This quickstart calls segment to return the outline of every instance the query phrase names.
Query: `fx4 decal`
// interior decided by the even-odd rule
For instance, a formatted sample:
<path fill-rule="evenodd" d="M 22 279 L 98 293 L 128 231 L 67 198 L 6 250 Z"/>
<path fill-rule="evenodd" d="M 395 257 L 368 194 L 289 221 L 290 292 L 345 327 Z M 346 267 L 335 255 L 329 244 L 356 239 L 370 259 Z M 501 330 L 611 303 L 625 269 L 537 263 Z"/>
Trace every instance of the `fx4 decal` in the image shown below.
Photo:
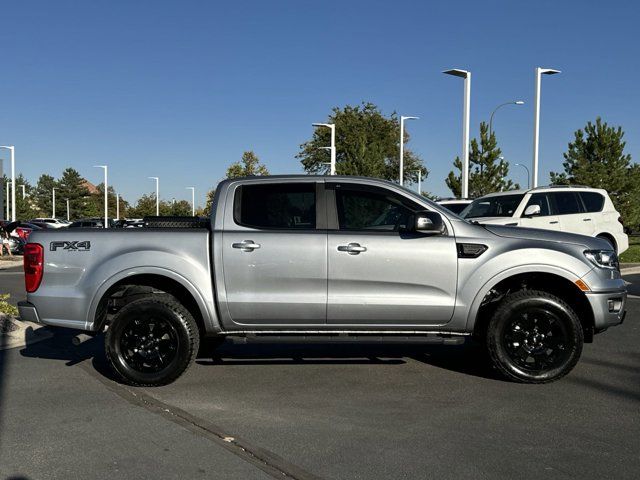
<path fill-rule="evenodd" d="M 50 251 L 56 251 L 61 248 L 61 249 L 69 251 L 89 251 L 91 246 L 90 241 L 55 241 L 50 243 Z"/>

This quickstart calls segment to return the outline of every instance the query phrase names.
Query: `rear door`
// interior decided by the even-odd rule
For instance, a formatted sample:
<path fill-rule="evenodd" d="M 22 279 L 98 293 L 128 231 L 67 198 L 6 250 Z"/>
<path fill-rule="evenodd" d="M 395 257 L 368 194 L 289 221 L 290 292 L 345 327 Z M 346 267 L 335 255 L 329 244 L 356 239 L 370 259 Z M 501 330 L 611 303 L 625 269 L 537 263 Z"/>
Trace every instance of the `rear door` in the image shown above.
<path fill-rule="evenodd" d="M 227 196 L 227 202 L 233 201 L 233 223 L 225 226 L 222 235 L 223 271 L 226 307 L 231 321 L 237 324 L 269 326 L 288 325 L 317 325 L 326 323 L 327 283 L 327 245 L 326 216 L 324 208 L 318 200 L 318 192 L 322 192 L 322 182 L 309 181 L 296 183 L 252 182 L 239 185 Z"/>
<path fill-rule="evenodd" d="M 527 217 L 523 216 L 520 220 L 520 226 L 524 227 L 545 229 L 561 231 L 561 227 L 558 215 L 555 215 L 547 193 L 533 193 L 530 197 L 523 211 L 524 213 L 529 206 L 536 205 L 540 206 L 540 214 L 538 215 Z"/>
<path fill-rule="evenodd" d="M 446 324 L 452 317 L 455 301 L 457 277 L 457 255 L 455 238 L 451 233 L 437 236 L 428 236 L 407 231 L 414 212 L 425 208 L 400 194 L 384 188 L 339 182 L 327 181 L 329 218 L 329 226 L 328 241 L 328 300 L 327 323 L 348 326 L 372 325 L 393 327 L 398 326 L 418 326 Z"/>
<path fill-rule="evenodd" d="M 560 221 L 561 229 L 567 232 L 592 236 L 595 230 L 593 214 L 585 212 L 582 202 L 576 191 L 561 191 L 559 192 L 550 192 L 549 194 L 552 200 L 555 204 Z"/>

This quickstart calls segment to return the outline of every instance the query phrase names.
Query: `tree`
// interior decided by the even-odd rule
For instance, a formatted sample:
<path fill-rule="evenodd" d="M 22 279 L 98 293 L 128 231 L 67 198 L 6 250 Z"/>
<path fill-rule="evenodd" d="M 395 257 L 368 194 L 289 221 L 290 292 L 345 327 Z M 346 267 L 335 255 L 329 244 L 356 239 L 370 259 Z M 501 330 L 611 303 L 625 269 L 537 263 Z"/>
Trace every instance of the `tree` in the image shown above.
<path fill-rule="evenodd" d="M 336 124 L 336 173 L 343 175 L 360 175 L 397 181 L 399 177 L 399 150 L 400 120 L 394 111 L 388 119 L 383 115 L 376 105 L 364 102 L 358 106 L 346 106 L 341 109 L 335 107 L 326 122 Z M 330 146 L 330 130 L 325 128 L 319 128 L 314 131 L 312 139 L 300 145 L 300 151 L 296 156 L 301 162 L 305 171 L 311 174 L 328 173 L 330 156 L 323 148 Z M 404 153 L 404 178 L 408 181 L 416 183 L 419 169 L 424 180 L 428 175 L 428 170 L 423 166 L 420 157 L 410 150 L 405 148 Z M 403 140 L 406 145 L 410 137 L 405 131 Z"/>
<path fill-rule="evenodd" d="M 94 216 L 90 214 L 91 209 L 88 204 L 90 197 L 89 191 L 86 186 L 85 179 L 80 175 L 78 171 L 72 168 L 66 168 L 63 172 L 59 182 L 59 189 L 56 193 L 56 199 L 60 199 L 64 202 L 69 199 L 70 218 L 75 219 Z M 57 212 L 62 213 L 57 204 Z M 65 204 L 64 212 L 66 216 L 66 204 Z"/>
<path fill-rule="evenodd" d="M 128 214 L 129 218 L 142 218 L 146 216 L 156 216 L 156 201 L 155 194 L 145 194 L 140 198 L 138 199 L 135 206 L 129 209 Z"/>
<path fill-rule="evenodd" d="M 269 174 L 267 167 L 260 163 L 258 158 L 253 151 L 245 151 L 240 162 L 233 163 L 227 170 L 227 178 L 234 178 L 250 176 L 264 176 Z"/>
<path fill-rule="evenodd" d="M 42 174 L 39 178 L 35 187 L 32 198 L 39 216 L 48 217 L 52 215 L 52 189 L 59 186 L 53 176 L 46 174 Z M 56 215 L 61 212 L 60 208 L 62 204 L 59 202 L 60 196 L 56 195 Z"/>
<path fill-rule="evenodd" d="M 204 209 L 205 210 L 201 213 L 205 216 L 210 216 L 211 214 L 211 210 L 216 191 L 215 187 L 207 192 L 206 199 L 206 203 Z"/>
<path fill-rule="evenodd" d="M 563 162 L 564 172 L 559 173 L 551 172 L 551 183 L 558 185 L 583 185 L 607 190 L 616 208 L 621 214 L 626 224 L 631 225 L 638 225 L 640 221 L 640 206 L 637 200 L 640 196 L 640 165 L 631 162 L 631 155 L 623 153 L 627 142 L 623 141 L 624 133 L 621 127 L 611 127 L 598 116 L 593 124 L 590 120 L 583 130 L 579 129 L 574 134 L 574 141 L 568 144 L 568 150 L 563 155 L 565 161 Z"/>
<path fill-rule="evenodd" d="M 34 207 L 34 203 L 32 199 L 33 188 L 23 175 L 19 172 L 16 176 L 16 218 L 23 221 L 32 219 L 38 216 L 38 211 Z M 5 188 L 11 189 L 9 185 L 10 179 L 5 175 L 3 175 L 2 184 Z M 5 209 L 3 213 L 6 213 L 6 191 L 4 191 L 3 204 Z M 25 185 L 25 195 L 24 200 L 22 193 L 22 185 Z M 11 213 L 11 208 L 9 210 Z"/>
<path fill-rule="evenodd" d="M 509 171 L 509 163 L 500 158 L 501 151 L 498 147 L 494 131 L 489 135 L 487 122 L 480 122 L 480 142 L 472 138 L 469 159 L 469 197 L 476 198 L 494 192 L 521 188 L 518 184 L 514 184 L 511 180 L 505 179 Z M 462 192 L 461 183 L 462 162 L 458 156 L 452 165 L 461 173 L 455 174 L 452 170 L 445 181 L 449 188 L 456 197 L 460 197 Z"/>

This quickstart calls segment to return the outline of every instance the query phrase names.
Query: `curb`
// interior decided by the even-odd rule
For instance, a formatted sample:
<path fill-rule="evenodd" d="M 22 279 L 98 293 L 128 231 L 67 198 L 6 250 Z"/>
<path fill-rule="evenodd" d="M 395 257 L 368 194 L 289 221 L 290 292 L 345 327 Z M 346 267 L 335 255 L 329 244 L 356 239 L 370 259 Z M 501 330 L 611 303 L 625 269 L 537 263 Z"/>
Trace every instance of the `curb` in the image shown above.
<path fill-rule="evenodd" d="M 622 267 L 621 270 L 621 274 L 622 276 L 629 275 L 640 274 L 640 265 L 635 264 L 632 266 L 626 267 Z"/>
<path fill-rule="evenodd" d="M 20 320 L 14 317 L 9 317 L 9 322 L 18 327 L 17 329 L 6 333 L 0 333 L 0 350 L 4 350 L 21 347 L 33 344 L 52 337 L 53 333 L 41 325 L 30 322 Z"/>
<path fill-rule="evenodd" d="M 14 260 L 3 260 L 5 259 L 0 260 L 0 270 L 3 270 L 13 268 L 20 266 L 22 266 L 23 262 L 22 257 L 18 258 L 20 259 Z"/>

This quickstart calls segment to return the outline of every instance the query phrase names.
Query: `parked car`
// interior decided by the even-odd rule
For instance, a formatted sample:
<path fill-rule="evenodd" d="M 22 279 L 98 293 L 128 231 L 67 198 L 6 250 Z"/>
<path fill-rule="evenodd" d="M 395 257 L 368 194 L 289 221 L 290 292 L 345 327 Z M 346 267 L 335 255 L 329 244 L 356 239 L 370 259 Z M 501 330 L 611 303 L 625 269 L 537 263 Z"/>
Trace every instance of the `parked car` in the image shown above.
<path fill-rule="evenodd" d="M 19 237 L 11 236 L 9 238 L 9 247 L 11 251 L 12 254 L 17 255 L 22 255 L 24 250 L 24 247 L 26 243 L 26 241 Z"/>
<path fill-rule="evenodd" d="M 69 223 L 63 220 L 55 218 L 51 218 L 39 217 L 40 218 L 35 218 L 30 221 L 30 223 L 45 223 L 49 224 L 53 228 L 63 228 L 68 227 Z"/>
<path fill-rule="evenodd" d="M 460 215 L 464 218 L 482 224 L 517 226 L 560 231 L 597 237 L 606 240 L 619 255 L 628 248 L 628 237 L 625 233 L 620 215 L 616 210 L 606 190 L 586 187 L 553 186 L 549 187 L 539 187 L 534 189 L 493 193 L 474 200 Z"/>
<path fill-rule="evenodd" d="M 195 217 L 156 218 L 144 229 L 46 230 L 35 232 L 25 248 L 25 281 L 28 299 L 19 303 L 20 318 L 48 325 L 71 328 L 93 335 L 105 331 L 106 354 L 115 371 L 128 383 L 154 386 L 170 383 L 179 377 L 195 359 L 201 341 L 219 342 L 226 337 L 258 338 L 285 337 L 304 342 L 312 337 L 352 341 L 403 337 L 441 344 L 459 344 L 470 336 L 485 345 L 495 368 L 511 381 L 545 384 L 566 375 L 577 363 L 585 342 L 591 342 L 594 335 L 623 322 L 627 295 L 625 283 L 620 274 L 617 256 L 607 241 L 582 235 L 467 222 L 439 205 L 392 182 L 369 178 L 295 175 L 228 179 L 219 184 L 205 229 Z"/>
<path fill-rule="evenodd" d="M 441 205 L 450 211 L 456 214 L 460 214 L 472 201 L 471 199 L 444 198 L 437 200 L 437 203 Z"/>
<path fill-rule="evenodd" d="M 35 221 L 30 221 L 29 223 L 33 225 L 35 225 L 43 229 L 55 229 L 60 228 L 50 223 Z"/>
<path fill-rule="evenodd" d="M 101 221 L 89 219 L 85 219 L 83 220 L 79 220 L 71 223 L 68 228 L 103 228 L 103 222 Z"/>
<path fill-rule="evenodd" d="M 42 228 L 32 223 L 16 221 L 8 223 L 4 227 L 10 235 L 21 238 L 25 241 L 28 241 L 30 234 L 35 230 L 42 230 Z"/>

